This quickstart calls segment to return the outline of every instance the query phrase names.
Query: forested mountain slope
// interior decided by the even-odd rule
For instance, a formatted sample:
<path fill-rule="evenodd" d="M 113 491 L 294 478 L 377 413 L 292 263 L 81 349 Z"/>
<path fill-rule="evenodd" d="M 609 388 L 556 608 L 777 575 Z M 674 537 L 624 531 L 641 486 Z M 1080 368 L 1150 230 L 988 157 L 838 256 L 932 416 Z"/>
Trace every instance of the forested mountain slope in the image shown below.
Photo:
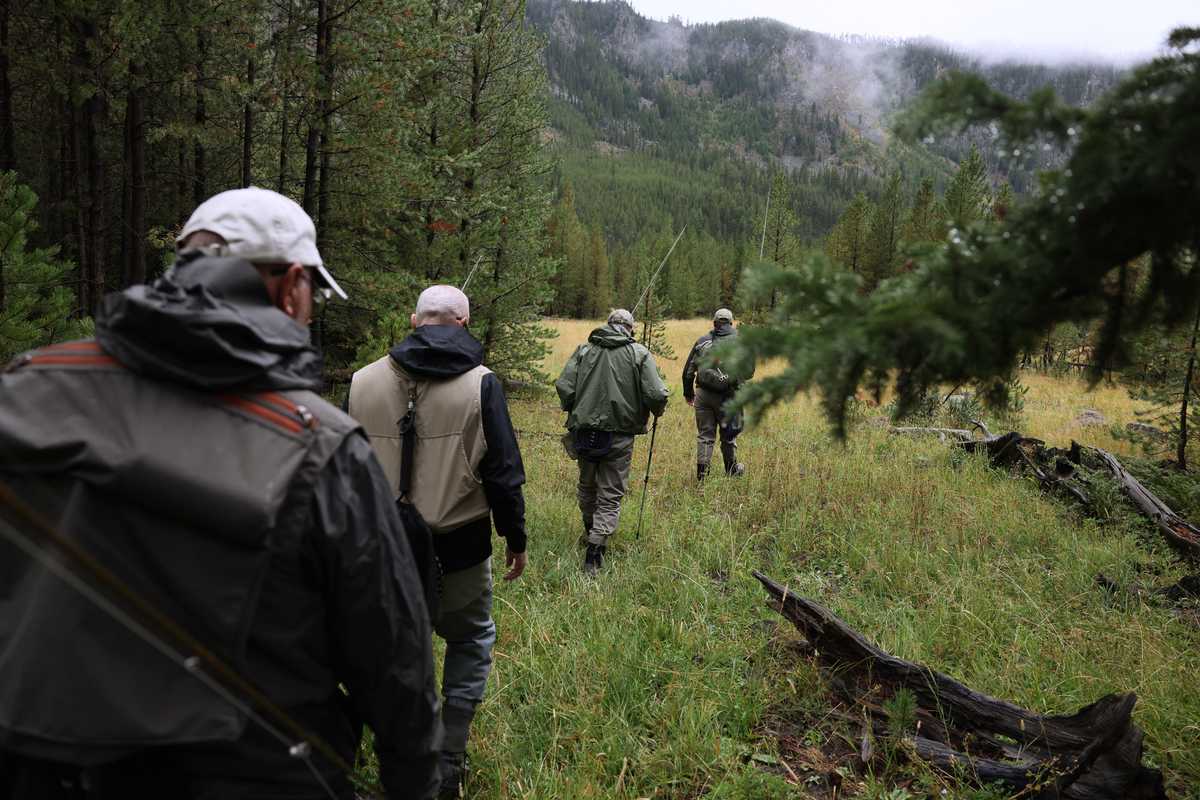
<path fill-rule="evenodd" d="M 772 171 L 786 171 L 799 241 L 811 243 L 828 233 L 857 193 L 875 199 L 883 194 L 889 173 L 899 172 L 905 194 L 911 196 L 925 177 L 940 188 L 973 143 L 978 145 L 994 184 L 1010 181 L 1018 193 L 1031 185 L 1035 171 L 1062 156 L 1055 149 L 1000 156 L 989 133 L 914 147 L 897 142 L 888 133 L 889 118 L 938 75 L 950 69 L 980 71 L 997 89 L 1023 97 L 1047 85 L 1068 103 L 1087 105 L 1113 84 L 1120 71 L 1112 65 L 1051 66 L 1013 63 L 990 64 L 931 42 L 837 38 L 762 19 L 695 25 L 646 19 L 626 3 L 529 0 L 527 18 L 546 38 L 545 58 L 552 92 L 549 135 L 560 159 L 558 185 L 571 184 L 574 209 L 583 225 L 598 227 L 609 250 L 632 247 L 650 231 L 659 240 L 663 231 L 689 224 L 689 237 L 713 237 L 692 249 L 723 253 L 704 279 L 732 283 L 759 237 Z"/>

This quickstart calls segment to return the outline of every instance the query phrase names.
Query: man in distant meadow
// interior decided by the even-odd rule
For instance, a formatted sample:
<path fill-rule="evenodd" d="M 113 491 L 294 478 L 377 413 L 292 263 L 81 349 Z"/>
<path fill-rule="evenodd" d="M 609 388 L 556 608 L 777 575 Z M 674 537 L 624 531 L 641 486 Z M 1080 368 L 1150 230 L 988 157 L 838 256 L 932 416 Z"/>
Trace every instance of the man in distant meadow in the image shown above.
<path fill-rule="evenodd" d="M 669 396 L 651 352 L 633 339 L 634 316 L 625 309 L 612 310 L 605 325 L 592 331 L 587 342 L 576 348 L 555 384 L 562 408 L 566 412 L 569 441 L 579 465 L 578 499 L 588 544 L 583 565 L 585 573 L 594 576 L 602 566 L 608 542 L 617 527 L 621 501 L 626 492 L 635 436 L 644 433 L 650 413 L 659 418 L 665 410 Z"/>
<path fill-rule="evenodd" d="M 737 460 L 736 439 L 744 427 L 742 412 L 730 413 L 727 406 L 742 383 L 723 368 L 719 348 L 736 339 L 732 310 L 721 308 L 714 313 L 712 330 L 697 340 L 687 358 L 682 377 L 684 398 L 695 410 L 697 429 L 697 481 L 703 481 L 709 470 L 716 439 L 719 435 L 721 452 L 726 475 L 738 478 L 745 474 L 745 466 Z"/>

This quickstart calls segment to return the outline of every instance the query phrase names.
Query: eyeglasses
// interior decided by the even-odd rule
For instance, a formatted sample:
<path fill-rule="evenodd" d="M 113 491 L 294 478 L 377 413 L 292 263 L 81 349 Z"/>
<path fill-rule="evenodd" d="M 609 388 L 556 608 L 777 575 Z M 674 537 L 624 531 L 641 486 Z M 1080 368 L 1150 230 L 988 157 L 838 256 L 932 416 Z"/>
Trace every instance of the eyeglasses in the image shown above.
<path fill-rule="evenodd" d="M 312 297 L 314 305 L 321 306 L 331 299 L 334 293 L 331 287 L 324 285 L 315 268 L 305 266 L 303 274 L 310 284 L 312 291 Z M 289 269 L 290 265 L 272 267 L 269 274 L 275 277 L 284 275 Z"/>
<path fill-rule="evenodd" d="M 334 293 L 331 287 L 326 286 L 321 283 L 315 269 L 306 267 L 304 273 L 310 284 L 312 291 L 312 297 L 314 305 L 319 306 L 323 305 L 332 298 Z"/>

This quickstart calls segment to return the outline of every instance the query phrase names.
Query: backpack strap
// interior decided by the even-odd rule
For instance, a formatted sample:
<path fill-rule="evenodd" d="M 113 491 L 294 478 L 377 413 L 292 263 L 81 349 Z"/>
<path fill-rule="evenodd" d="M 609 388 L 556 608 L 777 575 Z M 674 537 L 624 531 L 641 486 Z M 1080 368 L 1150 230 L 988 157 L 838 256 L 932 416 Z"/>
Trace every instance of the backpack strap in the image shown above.
<path fill-rule="evenodd" d="M 407 412 L 398 423 L 398 428 L 402 442 L 398 489 L 400 498 L 409 503 L 408 496 L 411 489 L 415 454 L 415 443 L 416 435 L 414 430 L 417 393 L 417 383 L 410 377 L 408 384 L 408 395 Z"/>

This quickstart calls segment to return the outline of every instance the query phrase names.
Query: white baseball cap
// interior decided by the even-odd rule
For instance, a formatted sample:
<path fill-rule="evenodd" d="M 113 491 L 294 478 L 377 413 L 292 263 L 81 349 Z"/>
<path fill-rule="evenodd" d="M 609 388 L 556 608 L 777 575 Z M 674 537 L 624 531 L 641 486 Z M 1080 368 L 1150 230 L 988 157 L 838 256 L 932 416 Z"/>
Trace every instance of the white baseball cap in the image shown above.
<path fill-rule="evenodd" d="M 219 235 L 226 243 L 220 250 L 220 254 L 257 262 L 297 263 L 315 269 L 324 285 L 344 301 L 348 296 L 325 267 L 316 246 L 316 234 L 313 221 L 298 203 L 276 192 L 254 186 L 221 192 L 201 203 L 193 212 L 176 239 L 177 249 L 193 232 L 206 231 Z"/>

